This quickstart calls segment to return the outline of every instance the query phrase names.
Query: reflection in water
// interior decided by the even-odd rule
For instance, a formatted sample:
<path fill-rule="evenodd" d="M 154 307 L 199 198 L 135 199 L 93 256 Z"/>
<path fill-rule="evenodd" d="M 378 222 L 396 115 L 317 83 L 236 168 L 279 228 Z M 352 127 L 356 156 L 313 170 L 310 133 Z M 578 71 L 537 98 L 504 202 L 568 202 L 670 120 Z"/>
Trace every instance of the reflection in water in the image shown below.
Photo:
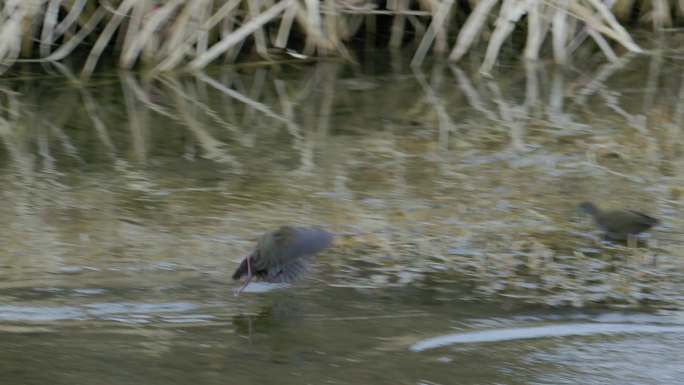
<path fill-rule="evenodd" d="M 681 305 L 684 257 L 681 250 L 682 134 L 684 82 L 677 61 L 664 57 L 626 57 L 593 71 L 533 65 L 500 68 L 511 73 L 497 80 L 474 77 L 469 68 L 435 64 L 424 72 L 404 71 L 395 59 L 393 65 L 350 67 L 333 62 L 270 68 L 218 68 L 193 76 L 167 76 L 151 79 L 127 72 L 104 73 L 83 84 L 64 67 L 49 67 L 53 74 L 0 82 L 0 221 L 0 329 L 6 349 L 0 356 L 16 383 L 77 383 L 96 377 L 109 384 L 128 383 L 133 375 L 147 383 L 246 383 L 260 372 L 262 383 L 453 383 L 561 383 L 563 378 L 548 375 L 550 365 L 556 373 L 579 373 L 578 364 L 565 363 L 564 356 L 581 363 L 585 346 L 609 359 L 616 343 L 628 350 L 648 337 L 649 349 L 635 349 L 645 359 L 673 350 L 682 335 L 601 335 L 570 346 L 556 341 L 518 342 L 477 349 L 411 353 L 406 349 L 421 338 L 471 326 L 484 318 L 494 323 L 486 329 L 517 328 L 534 321 L 515 318 L 552 311 L 529 304 L 553 305 L 558 318 L 539 322 L 573 321 L 558 310 L 562 305 L 670 308 Z M 310 278 L 287 288 L 232 297 L 230 275 L 259 235 L 282 224 L 323 225 L 339 235 L 336 248 L 319 259 Z M 602 243 L 575 207 L 583 200 L 652 213 L 664 222 L 644 249 Z M 627 371 L 621 380 L 603 376 L 606 369 L 585 361 L 581 383 L 636 383 L 637 374 Z M 53 369 L 21 371 L 28 361 Z M 25 322 L 46 328 L 25 329 Z"/>
<path fill-rule="evenodd" d="M 334 276 L 344 270 L 337 285 L 367 286 L 421 282 L 426 272 L 448 269 L 475 281 L 483 295 L 498 293 L 553 304 L 672 302 L 673 286 L 657 277 L 680 266 L 679 179 L 681 156 L 673 144 L 681 141 L 677 125 L 682 107 L 667 95 L 681 93 L 676 82 L 658 81 L 671 76 L 662 65 L 650 65 L 644 74 L 642 59 L 626 59 L 604 66 L 592 75 L 532 65 L 515 72 L 525 75 L 496 81 L 473 78 L 462 67 L 435 65 L 429 73 L 395 71 L 374 76 L 374 87 L 362 87 L 368 74 L 350 75 L 349 69 L 331 61 L 288 71 L 222 69 L 217 73 L 147 79 L 125 72 L 82 83 L 61 66 L 54 68 L 71 81 L 65 84 L 62 77 L 20 82 L 7 81 L 3 89 L 5 113 L 2 122 L 4 196 L 9 203 L 0 213 L 10 225 L 2 238 L 14 269 L 23 264 L 28 270 L 57 271 L 64 264 L 91 266 L 115 256 L 128 269 L 132 259 L 218 267 L 219 256 L 244 256 L 250 241 L 261 231 L 294 222 L 328 225 L 343 236 L 338 255 L 324 264 Z M 666 224 L 650 248 L 628 249 L 598 243 L 574 208 L 583 199 L 652 212 Z M 657 256 L 661 266 L 644 266 Z M 645 84 L 646 95 L 634 92 Z M 611 258 L 594 258 L 596 251 Z"/>

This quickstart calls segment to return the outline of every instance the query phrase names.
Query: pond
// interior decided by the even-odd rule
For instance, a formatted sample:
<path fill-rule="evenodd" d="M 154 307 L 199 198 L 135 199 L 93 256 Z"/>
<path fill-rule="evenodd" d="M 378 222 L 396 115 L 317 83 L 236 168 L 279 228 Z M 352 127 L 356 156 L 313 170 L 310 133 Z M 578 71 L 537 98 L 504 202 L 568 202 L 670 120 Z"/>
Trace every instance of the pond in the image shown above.
<path fill-rule="evenodd" d="M 417 71 L 407 67 L 408 59 L 380 52 L 355 65 L 334 61 L 282 63 L 274 66 L 215 67 L 203 74 L 148 77 L 137 73 L 103 70 L 85 82 L 63 65 L 20 68 L 0 81 L 0 217 L 0 375 L 6 383 L 29 384 L 449 384 L 677 384 L 684 375 L 684 261 L 681 210 L 684 188 L 684 90 L 683 63 L 674 51 L 663 50 L 651 56 L 630 56 L 613 63 L 566 68 L 544 65 L 501 64 L 493 79 L 480 77 L 472 67 L 433 63 Z M 308 277 L 289 286 L 265 291 L 256 284 L 236 298 L 231 274 L 261 233 L 284 224 L 319 225 L 337 234 L 335 246 L 317 258 Z M 662 222 L 641 247 L 604 243 L 590 220 L 577 211 L 577 204 L 587 199 L 603 206 L 636 209 L 658 217 Z"/>

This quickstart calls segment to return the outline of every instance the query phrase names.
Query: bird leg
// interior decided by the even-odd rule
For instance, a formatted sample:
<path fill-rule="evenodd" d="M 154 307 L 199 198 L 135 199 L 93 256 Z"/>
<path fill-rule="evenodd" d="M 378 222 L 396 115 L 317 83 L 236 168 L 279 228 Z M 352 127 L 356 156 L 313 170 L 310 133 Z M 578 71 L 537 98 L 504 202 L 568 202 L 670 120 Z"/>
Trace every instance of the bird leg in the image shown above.
<path fill-rule="evenodd" d="M 234 296 L 239 296 L 244 289 L 248 286 L 253 277 L 251 269 L 251 255 L 246 256 L 247 272 L 248 270 L 247 278 L 244 284 L 239 288 L 234 291 Z"/>

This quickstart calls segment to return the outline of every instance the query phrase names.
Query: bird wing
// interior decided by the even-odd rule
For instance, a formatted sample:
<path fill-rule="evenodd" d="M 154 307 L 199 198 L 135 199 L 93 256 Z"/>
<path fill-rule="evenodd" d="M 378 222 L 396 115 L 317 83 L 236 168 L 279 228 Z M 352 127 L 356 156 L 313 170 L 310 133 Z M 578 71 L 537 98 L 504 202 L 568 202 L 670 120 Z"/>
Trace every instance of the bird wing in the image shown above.
<path fill-rule="evenodd" d="M 233 275 L 233 279 L 238 279 L 247 274 L 247 260 L 249 259 L 251 270 L 254 275 L 263 277 L 266 281 L 277 282 L 287 282 L 304 272 L 309 259 L 323 250 L 331 246 L 334 238 L 333 234 L 318 228 L 310 228 L 285 226 L 275 231 L 264 234 L 259 240 L 253 253 L 243 260 Z"/>
<path fill-rule="evenodd" d="M 326 231 L 318 228 L 313 228 L 291 227 L 293 228 L 280 229 L 284 234 L 276 234 L 274 243 L 268 249 L 267 253 L 262 253 L 261 257 L 266 261 L 268 265 L 285 265 L 297 259 L 313 256 L 331 246 L 334 236 Z"/>
<path fill-rule="evenodd" d="M 602 217 L 603 217 L 599 224 L 605 231 L 615 234 L 637 234 L 647 230 L 657 223 L 657 219 L 651 217 L 637 211 L 629 210 L 617 210 L 603 213 Z"/>
<path fill-rule="evenodd" d="M 263 235 L 257 243 L 257 247 L 251 255 L 251 264 L 252 270 L 256 275 L 271 276 L 271 270 L 275 271 L 284 266 L 287 266 L 294 261 L 301 259 L 311 257 L 331 246 L 334 238 L 333 234 L 318 228 L 309 228 L 284 226 L 277 230 Z"/>
<path fill-rule="evenodd" d="M 636 217 L 640 218 L 641 222 L 648 225 L 649 228 L 658 224 L 659 220 L 658 219 L 645 214 L 637 211 L 631 210 L 627 210 L 628 212 L 632 214 Z"/>
<path fill-rule="evenodd" d="M 312 256 L 331 246 L 334 236 L 330 233 L 324 230 L 316 228 L 294 228 L 295 235 L 288 240 L 282 247 L 281 252 L 284 258 L 289 259 L 300 257 Z"/>
<path fill-rule="evenodd" d="M 292 260 L 284 264 L 270 267 L 263 279 L 268 282 L 275 283 L 284 283 L 293 281 L 308 271 L 310 257 L 306 258 L 300 258 Z"/>

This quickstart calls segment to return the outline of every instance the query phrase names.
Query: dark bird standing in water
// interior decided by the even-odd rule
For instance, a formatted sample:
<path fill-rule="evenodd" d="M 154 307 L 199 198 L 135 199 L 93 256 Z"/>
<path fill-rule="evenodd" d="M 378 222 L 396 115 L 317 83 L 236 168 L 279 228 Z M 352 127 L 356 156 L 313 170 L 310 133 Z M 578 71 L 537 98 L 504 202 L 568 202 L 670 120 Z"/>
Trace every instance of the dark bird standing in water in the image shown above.
<path fill-rule="evenodd" d="M 314 256 L 332 245 L 334 235 L 319 228 L 314 228 L 283 226 L 277 230 L 266 233 L 259 238 L 255 250 L 243 260 L 232 276 L 234 280 L 238 280 L 245 276 L 248 278 L 242 287 L 236 291 L 236 296 L 247 286 L 254 276 L 268 282 L 290 282 L 307 270 L 308 263 Z"/>
<path fill-rule="evenodd" d="M 659 223 L 658 219 L 652 217 L 637 211 L 629 210 L 600 210 L 595 204 L 588 202 L 584 202 L 579 205 L 580 210 L 592 216 L 595 222 L 604 233 L 607 239 L 615 241 L 628 241 L 643 232 L 648 230 Z"/>

